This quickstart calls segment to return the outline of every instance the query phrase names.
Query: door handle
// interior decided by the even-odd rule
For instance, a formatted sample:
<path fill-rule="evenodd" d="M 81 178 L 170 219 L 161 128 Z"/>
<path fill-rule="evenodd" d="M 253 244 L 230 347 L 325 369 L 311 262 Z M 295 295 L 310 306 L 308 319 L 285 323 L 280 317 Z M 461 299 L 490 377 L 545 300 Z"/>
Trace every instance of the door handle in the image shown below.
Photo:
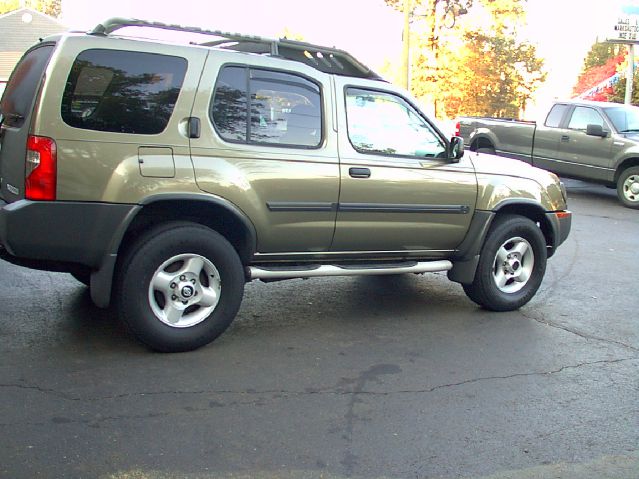
<path fill-rule="evenodd" d="M 371 172 L 369 168 L 361 168 L 351 167 L 349 170 L 349 175 L 353 178 L 368 178 L 371 176 Z"/>
<path fill-rule="evenodd" d="M 561 142 L 568 142 L 570 141 L 570 137 L 567 135 L 562 135 L 561 138 Z"/>

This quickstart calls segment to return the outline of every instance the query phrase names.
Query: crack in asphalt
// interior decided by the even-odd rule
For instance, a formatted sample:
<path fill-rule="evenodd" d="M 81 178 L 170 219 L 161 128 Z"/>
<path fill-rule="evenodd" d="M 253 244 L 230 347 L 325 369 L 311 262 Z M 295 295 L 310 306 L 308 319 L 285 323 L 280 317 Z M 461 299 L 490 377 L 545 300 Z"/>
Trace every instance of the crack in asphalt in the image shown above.
<path fill-rule="evenodd" d="M 587 340 L 591 340 L 611 344 L 617 345 L 635 352 L 639 352 L 639 348 L 622 342 L 617 340 L 601 337 L 586 333 L 557 323 L 547 319 L 544 317 L 536 317 L 532 314 L 526 312 L 520 309 L 520 314 L 526 318 L 537 322 L 541 324 L 573 334 Z"/>
<path fill-rule="evenodd" d="M 418 394 L 431 393 L 441 389 L 451 388 L 491 380 L 506 380 L 523 377 L 538 376 L 546 376 L 558 374 L 568 370 L 603 364 L 618 364 L 623 362 L 639 360 L 638 356 L 625 358 L 602 360 L 581 363 L 574 365 L 568 365 L 549 371 L 538 371 L 498 376 L 488 376 L 470 379 L 458 382 L 439 385 L 430 388 L 387 391 L 377 391 L 360 389 L 342 390 L 332 388 L 320 389 L 310 389 L 303 391 L 271 390 L 247 390 L 243 391 L 225 390 L 175 391 L 141 392 L 135 393 L 126 393 L 110 396 L 86 397 L 79 397 L 49 388 L 44 388 L 39 386 L 14 383 L 8 383 L 0 384 L 0 388 L 14 388 L 35 391 L 55 396 L 65 400 L 80 402 L 115 400 L 134 397 L 170 395 L 204 395 L 208 394 L 215 395 L 274 395 L 273 399 L 279 399 L 289 396 L 324 395 L 346 396 L 353 395 L 386 396 L 401 394 Z M 227 404 L 221 403 L 216 405 L 222 407 L 233 405 L 252 405 L 257 404 L 264 399 L 257 401 L 236 402 Z"/>

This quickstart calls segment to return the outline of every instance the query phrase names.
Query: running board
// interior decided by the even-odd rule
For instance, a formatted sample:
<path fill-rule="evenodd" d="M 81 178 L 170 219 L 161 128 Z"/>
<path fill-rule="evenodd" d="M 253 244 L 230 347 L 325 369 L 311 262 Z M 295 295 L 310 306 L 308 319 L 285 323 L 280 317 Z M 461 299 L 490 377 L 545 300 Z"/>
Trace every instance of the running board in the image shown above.
<path fill-rule="evenodd" d="M 249 281 L 257 279 L 264 280 L 271 280 L 301 278 L 336 276 L 386 275 L 391 274 L 439 272 L 448 271 L 452 268 L 452 263 L 447 260 L 437 260 L 439 261 L 418 262 L 399 264 L 385 267 L 373 264 L 369 265 L 350 265 L 346 266 L 330 265 L 319 265 L 311 267 L 293 267 L 289 266 L 277 267 L 261 267 L 252 266 L 248 267 L 248 271 Z"/>

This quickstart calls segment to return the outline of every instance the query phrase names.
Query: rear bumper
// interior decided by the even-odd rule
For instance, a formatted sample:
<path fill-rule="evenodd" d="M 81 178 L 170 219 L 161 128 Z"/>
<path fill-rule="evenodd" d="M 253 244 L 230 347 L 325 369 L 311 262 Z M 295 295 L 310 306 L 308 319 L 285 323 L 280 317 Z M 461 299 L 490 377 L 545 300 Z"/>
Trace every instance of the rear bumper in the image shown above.
<path fill-rule="evenodd" d="M 99 268 L 106 256 L 116 251 L 129 218 L 139 207 L 138 205 L 56 201 L 46 202 L 22 200 L 10 204 L 0 200 L 0 257 L 12 263 L 28 267 L 53 271 L 66 271 L 68 264 L 83 265 L 93 269 Z"/>

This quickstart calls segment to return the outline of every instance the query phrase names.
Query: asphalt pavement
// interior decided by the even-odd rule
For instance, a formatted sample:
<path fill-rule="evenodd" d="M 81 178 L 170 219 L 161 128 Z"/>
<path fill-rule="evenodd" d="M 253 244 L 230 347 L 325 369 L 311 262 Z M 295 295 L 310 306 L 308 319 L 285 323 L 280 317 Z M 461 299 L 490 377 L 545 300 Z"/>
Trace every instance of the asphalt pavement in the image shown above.
<path fill-rule="evenodd" d="M 542 478 L 639 478 L 639 319 L 635 275 L 639 270 L 639 212 L 619 205 L 612 189 L 569 180 L 570 207 L 574 213 L 572 235 L 549 262 L 546 277 L 537 296 L 520 311 L 494 314 L 480 309 L 465 297 L 461 287 L 440 274 L 355 278 L 329 278 L 248 284 L 240 313 L 228 331 L 210 345 L 194 352 L 168 355 L 149 352 L 128 334 L 111 311 L 94 308 L 85 288 L 68 275 L 30 271 L 0 261 L 0 478 L 102 478 L 107 479 L 230 478 Z"/>

